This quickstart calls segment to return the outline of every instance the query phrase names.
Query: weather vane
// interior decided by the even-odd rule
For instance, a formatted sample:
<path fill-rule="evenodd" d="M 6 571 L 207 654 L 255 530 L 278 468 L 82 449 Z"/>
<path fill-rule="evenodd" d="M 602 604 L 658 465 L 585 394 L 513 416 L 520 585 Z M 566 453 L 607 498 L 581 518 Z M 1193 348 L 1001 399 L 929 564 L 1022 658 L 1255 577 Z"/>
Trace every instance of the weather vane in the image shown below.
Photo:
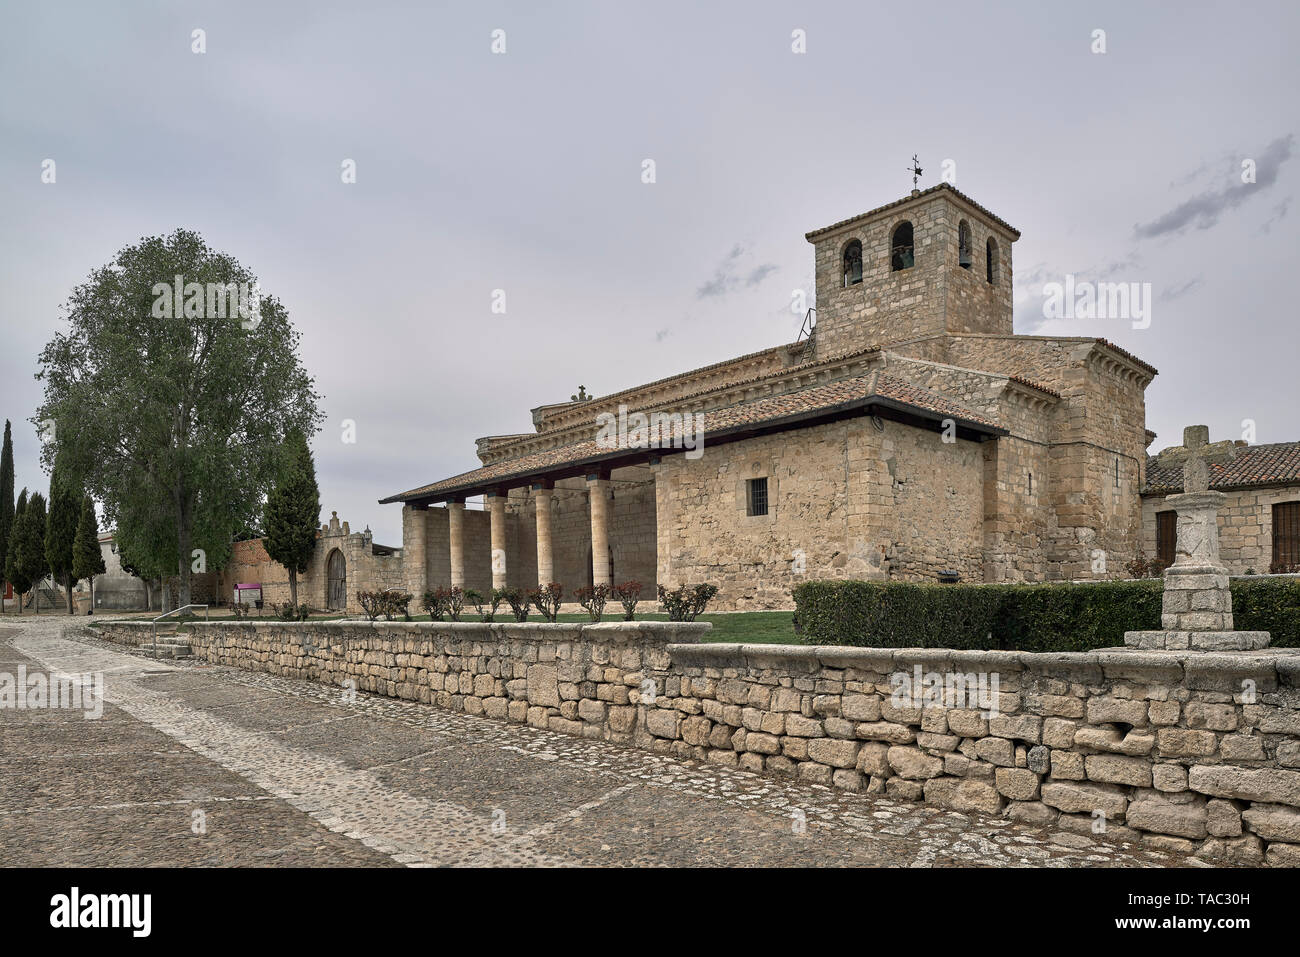
<path fill-rule="evenodd" d="M 923 170 L 919 165 L 919 160 L 917 154 L 914 154 L 912 160 L 913 165 L 908 169 L 913 175 L 913 189 L 917 188 L 917 181 L 919 176 L 922 175 Z"/>

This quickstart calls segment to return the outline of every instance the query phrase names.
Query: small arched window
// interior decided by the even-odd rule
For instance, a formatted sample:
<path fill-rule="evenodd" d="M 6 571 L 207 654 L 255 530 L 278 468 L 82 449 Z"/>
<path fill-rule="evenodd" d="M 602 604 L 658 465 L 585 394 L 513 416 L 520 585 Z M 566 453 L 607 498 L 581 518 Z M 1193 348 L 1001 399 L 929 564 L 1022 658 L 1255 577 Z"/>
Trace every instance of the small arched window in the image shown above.
<path fill-rule="evenodd" d="M 986 248 L 986 279 L 989 284 L 996 285 L 998 281 L 999 265 L 999 255 L 998 246 L 995 239 L 991 238 L 987 241 Z"/>
<path fill-rule="evenodd" d="M 897 226 L 893 233 L 891 244 L 891 267 L 893 271 L 897 271 L 911 268 L 914 264 L 913 228 L 911 222 L 905 221 Z"/>
<path fill-rule="evenodd" d="M 846 287 L 863 282 L 862 243 L 858 240 L 854 240 L 846 245 L 843 255 L 843 286 Z"/>
<path fill-rule="evenodd" d="M 962 268 L 971 269 L 973 260 L 972 240 L 970 227 L 964 220 L 959 223 L 959 263 Z"/>

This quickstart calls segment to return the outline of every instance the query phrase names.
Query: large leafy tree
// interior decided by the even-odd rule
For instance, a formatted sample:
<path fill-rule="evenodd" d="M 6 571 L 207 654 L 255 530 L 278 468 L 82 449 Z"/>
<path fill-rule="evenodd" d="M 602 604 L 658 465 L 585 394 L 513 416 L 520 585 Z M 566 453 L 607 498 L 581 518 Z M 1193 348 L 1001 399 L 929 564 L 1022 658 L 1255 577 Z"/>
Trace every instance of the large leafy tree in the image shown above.
<path fill-rule="evenodd" d="M 45 534 L 45 551 L 49 569 L 55 580 L 64 586 L 68 615 L 74 611 L 72 591 L 78 580 L 74 573 L 74 542 L 85 496 L 77 477 L 69 467 L 70 455 L 65 452 L 56 453 L 54 467 L 51 477 L 49 511 Z"/>
<path fill-rule="evenodd" d="M 6 420 L 4 430 L 3 445 L 0 449 L 0 596 L 3 595 L 5 576 L 4 568 L 10 534 L 15 515 L 14 500 L 14 490 L 15 478 L 11 426 L 10 421 Z M 3 613 L 3 598 L 0 597 L 0 613 Z"/>
<path fill-rule="evenodd" d="M 79 580 L 87 580 L 89 584 L 90 604 L 90 613 L 93 614 L 95 605 L 94 594 L 94 576 L 106 573 L 106 566 L 99 541 L 99 529 L 93 501 L 88 495 L 83 498 L 73 548 L 73 559 L 72 574 Z"/>
<path fill-rule="evenodd" d="M 58 446 L 72 451 L 69 466 L 85 477 L 86 490 L 103 504 L 106 519 L 126 541 L 135 565 L 149 574 L 165 565 L 178 579 L 178 603 L 189 604 L 191 566 L 220 568 L 235 532 L 252 523 L 276 473 L 281 442 L 292 429 L 313 435 L 320 423 L 313 383 L 296 356 L 299 338 L 279 300 L 264 295 L 247 317 L 215 308 L 203 289 L 252 287 L 256 277 L 231 256 L 211 249 L 196 232 L 179 230 L 166 237 L 149 237 L 127 248 L 74 289 L 66 306 L 69 329 L 54 336 L 41 353 L 38 377 L 45 382 L 45 399 L 34 420 L 54 419 Z M 179 276 L 186 291 L 184 309 L 158 309 L 173 293 Z M 55 453 L 45 446 L 47 466 Z"/>
<path fill-rule="evenodd" d="M 289 576 L 291 604 L 298 606 L 297 576 L 306 571 L 314 550 L 319 527 L 320 503 L 313 458 L 304 434 L 295 430 L 286 439 L 280 474 L 268 496 L 265 512 L 266 531 L 263 544 L 270 557 L 287 568 Z"/>
<path fill-rule="evenodd" d="M 32 493 L 23 503 L 23 508 L 16 516 L 11 536 L 10 546 L 6 564 L 6 574 L 20 595 L 29 591 L 41 581 L 49 571 L 46 557 L 44 540 L 47 519 L 45 498 L 39 493 Z M 22 600 L 20 596 L 19 606 L 21 611 Z"/>

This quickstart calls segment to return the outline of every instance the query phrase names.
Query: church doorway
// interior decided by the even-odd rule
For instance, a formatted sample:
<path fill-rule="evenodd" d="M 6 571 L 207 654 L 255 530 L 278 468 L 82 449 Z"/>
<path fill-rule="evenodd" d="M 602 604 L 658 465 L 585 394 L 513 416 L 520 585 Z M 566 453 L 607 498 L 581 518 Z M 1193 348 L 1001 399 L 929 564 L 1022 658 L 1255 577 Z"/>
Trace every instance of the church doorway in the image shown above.
<path fill-rule="evenodd" d="M 327 558 L 327 610 L 346 610 L 347 601 L 346 568 L 345 558 L 339 549 L 334 549 Z"/>

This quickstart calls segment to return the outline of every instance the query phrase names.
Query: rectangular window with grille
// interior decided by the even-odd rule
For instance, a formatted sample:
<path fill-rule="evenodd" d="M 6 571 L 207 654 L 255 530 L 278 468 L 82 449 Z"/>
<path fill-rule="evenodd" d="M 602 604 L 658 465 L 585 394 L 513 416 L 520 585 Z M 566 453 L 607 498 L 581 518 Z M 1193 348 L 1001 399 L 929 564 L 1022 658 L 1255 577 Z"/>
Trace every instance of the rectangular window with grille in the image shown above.
<path fill-rule="evenodd" d="M 1156 513 L 1157 533 L 1157 552 L 1156 556 L 1159 561 L 1172 565 L 1175 559 L 1176 547 L 1176 525 L 1177 513 L 1173 509 Z"/>
<path fill-rule="evenodd" d="M 747 480 L 747 515 L 752 516 L 768 515 L 768 482 L 767 477 Z"/>
<path fill-rule="evenodd" d="M 1272 534 L 1273 546 L 1271 572 L 1276 573 L 1285 573 L 1300 572 L 1300 501 L 1274 504 L 1272 516 Z"/>

